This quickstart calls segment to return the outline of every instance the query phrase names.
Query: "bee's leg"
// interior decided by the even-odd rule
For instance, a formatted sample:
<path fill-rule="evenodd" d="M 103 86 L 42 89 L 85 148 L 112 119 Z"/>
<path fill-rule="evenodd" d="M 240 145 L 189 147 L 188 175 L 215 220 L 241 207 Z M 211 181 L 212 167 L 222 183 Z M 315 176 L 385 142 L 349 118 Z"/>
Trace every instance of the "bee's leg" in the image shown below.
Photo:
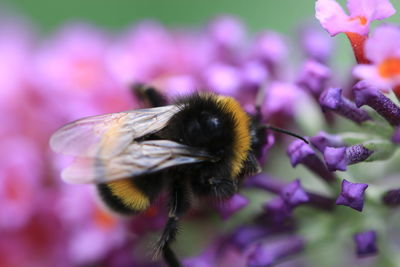
<path fill-rule="evenodd" d="M 238 184 L 236 180 L 229 178 L 217 178 L 213 177 L 208 180 L 211 190 L 211 194 L 218 200 L 222 200 L 227 199 L 234 195 L 237 192 L 238 188 Z"/>
<path fill-rule="evenodd" d="M 166 244 L 163 249 L 163 257 L 165 262 L 168 266 L 169 267 L 180 267 L 182 266 L 179 260 L 176 256 L 175 254 L 170 247 L 169 244 Z"/>
<path fill-rule="evenodd" d="M 132 88 L 134 94 L 138 99 L 142 101 L 149 107 L 156 107 L 165 106 L 167 103 L 163 95 L 153 87 L 142 84 L 135 84 Z"/>
<path fill-rule="evenodd" d="M 189 196 L 186 187 L 182 184 L 175 181 L 172 185 L 170 197 L 169 217 L 162 234 L 156 245 L 156 250 L 155 254 L 157 257 L 161 252 L 165 261 L 169 267 L 177 267 L 181 266 L 178 259 L 173 252 L 169 247 L 170 243 L 174 241 L 177 233 L 178 227 L 178 221 L 190 207 Z"/>

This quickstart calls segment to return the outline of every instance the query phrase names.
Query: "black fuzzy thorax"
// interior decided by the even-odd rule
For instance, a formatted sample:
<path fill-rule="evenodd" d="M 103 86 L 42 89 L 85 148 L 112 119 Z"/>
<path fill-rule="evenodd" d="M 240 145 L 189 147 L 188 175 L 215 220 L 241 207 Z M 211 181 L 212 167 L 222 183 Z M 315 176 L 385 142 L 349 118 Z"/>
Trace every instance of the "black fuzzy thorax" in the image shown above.
<path fill-rule="evenodd" d="M 236 126 L 235 118 L 222 105 L 217 102 L 216 96 L 210 95 L 196 95 L 191 96 L 178 100 L 175 104 L 179 106 L 180 110 L 171 118 L 166 127 L 151 138 L 167 139 L 186 145 L 204 150 L 219 158 L 218 162 L 205 162 L 187 165 L 172 167 L 169 172 L 178 174 L 178 177 L 186 178 L 191 180 L 192 188 L 200 194 L 202 190 L 202 185 L 207 184 L 207 180 L 214 177 L 216 178 L 233 179 L 236 177 L 231 177 L 232 161 L 232 156 L 235 152 L 233 146 L 235 139 L 234 130 Z M 216 122 L 214 125 L 210 120 Z"/>

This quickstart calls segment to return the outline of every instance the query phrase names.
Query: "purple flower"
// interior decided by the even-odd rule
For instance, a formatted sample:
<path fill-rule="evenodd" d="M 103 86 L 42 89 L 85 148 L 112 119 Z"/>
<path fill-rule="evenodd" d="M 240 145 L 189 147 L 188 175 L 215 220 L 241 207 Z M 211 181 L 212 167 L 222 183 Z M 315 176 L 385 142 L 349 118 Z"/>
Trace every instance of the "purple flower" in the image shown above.
<path fill-rule="evenodd" d="M 275 78 L 279 78 L 279 68 L 281 63 L 286 57 L 288 53 L 288 48 L 282 36 L 274 32 L 264 32 L 259 35 L 255 43 L 251 49 L 252 56 L 261 60 L 265 64 L 269 71 L 270 77 Z"/>
<path fill-rule="evenodd" d="M 198 267 L 221 266 L 245 266 L 244 264 L 245 259 L 243 256 L 242 252 L 234 247 L 235 244 L 231 241 L 229 237 L 223 236 L 214 239 L 203 251 L 203 252 L 198 255 L 197 256 L 185 259 L 182 266 L 189 267 Z"/>
<path fill-rule="evenodd" d="M 228 219 L 234 214 L 248 205 L 249 201 L 247 198 L 239 194 L 235 194 L 234 196 L 218 205 L 217 209 L 223 220 L 227 220 Z"/>
<path fill-rule="evenodd" d="M 355 67 L 353 73 L 356 77 L 365 80 L 373 86 L 382 91 L 387 92 L 392 88 L 400 85 L 400 48 L 398 44 L 400 41 L 400 30 L 397 26 L 383 25 L 376 29 L 370 38 L 369 37 L 365 44 L 365 52 L 366 58 L 373 64 L 362 64 Z"/>
<path fill-rule="evenodd" d="M 11 22 L 0 21 L 0 84 L 2 89 L 0 91 L 0 104 L 2 107 L 6 107 L 17 102 L 19 102 L 25 91 L 24 82 L 27 78 L 29 64 L 32 59 L 32 48 L 33 44 L 31 35 L 24 25 L 18 22 Z"/>
<path fill-rule="evenodd" d="M 310 146 L 309 146 L 302 141 L 300 140 L 294 140 L 289 146 L 287 150 L 287 153 L 290 158 L 292 166 L 295 167 L 300 163 L 301 163 L 309 158 L 314 157 L 315 153 Z"/>
<path fill-rule="evenodd" d="M 326 86 L 327 82 L 330 78 L 332 74 L 330 69 L 325 65 L 313 60 L 307 60 L 304 64 L 301 70 L 297 83 L 299 86 L 305 89 L 309 92 L 315 97 L 318 98 Z"/>
<path fill-rule="evenodd" d="M 99 88 L 104 88 L 104 86 L 110 85 L 109 75 L 107 75 L 107 71 L 104 67 L 104 63 L 108 41 L 107 36 L 98 30 L 86 25 L 71 25 L 62 30 L 54 39 L 50 40 L 42 47 L 42 51 L 37 58 L 37 65 L 35 66 L 38 71 L 41 78 L 47 80 L 42 82 L 54 90 L 74 91 L 78 91 L 83 94 L 87 94 L 92 91 Z"/>
<path fill-rule="evenodd" d="M 397 144 L 400 144 L 400 127 L 397 127 L 392 137 L 392 141 Z"/>
<path fill-rule="evenodd" d="M 241 85 L 241 81 L 239 71 L 236 67 L 229 65 L 220 63 L 216 63 L 208 67 L 204 74 L 207 86 L 209 88 L 215 92 L 220 93 L 218 94 L 228 95 L 232 96 L 236 94 L 239 89 Z"/>
<path fill-rule="evenodd" d="M 291 83 L 284 82 L 274 81 L 267 88 L 264 102 L 262 106 L 262 112 L 265 118 L 269 118 L 275 114 L 283 114 L 292 117 L 296 110 L 296 104 L 302 101 L 301 98 L 304 94 L 302 94 L 301 90 L 295 84 Z"/>
<path fill-rule="evenodd" d="M 301 186 L 296 180 L 288 184 L 279 179 L 264 174 L 260 174 L 247 179 L 244 184 L 244 187 L 257 188 L 280 195 L 289 205 L 295 206 L 299 204 L 305 203 L 324 210 L 332 210 L 334 204 L 334 200 L 319 194 L 304 191 Z M 283 194 L 289 192 L 288 198 Z M 296 193 L 291 195 L 290 192 Z M 298 195 L 295 194 L 298 193 Z M 296 197 L 299 196 L 299 198 Z"/>
<path fill-rule="evenodd" d="M 336 201 L 337 206 L 338 205 L 342 205 L 350 207 L 356 210 L 361 212 L 363 208 L 364 202 L 364 193 L 368 186 L 368 184 L 358 183 L 351 183 L 344 179 L 342 182 L 342 188 L 341 192 Z"/>
<path fill-rule="evenodd" d="M 386 206 L 396 207 L 400 205 L 400 189 L 394 189 L 388 191 L 384 194 L 382 199 L 384 204 L 388 205 Z"/>
<path fill-rule="evenodd" d="M 302 187 L 299 178 L 285 185 L 282 181 L 280 181 L 271 177 L 267 177 L 262 174 L 256 176 L 249 179 L 249 182 L 246 183 L 246 186 L 252 186 L 261 188 L 268 191 L 280 194 L 280 198 L 278 197 L 273 200 L 266 205 L 267 210 L 269 209 L 273 209 L 280 206 L 284 207 L 285 206 L 290 209 L 304 203 L 308 202 L 309 200 L 308 194 L 306 193 Z M 287 204 L 285 205 L 281 202 L 282 200 Z"/>
<path fill-rule="evenodd" d="M 291 216 L 292 212 L 292 206 L 288 204 L 285 200 L 285 199 L 280 196 L 277 196 L 263 206 L 263 207 L 266 212 L 266 216 L 269 218 L 275 223 L 279 224 L 283 222 Z"/>
<path fill-rule="evenodd" d="M 25 226 L 17 231 L 2 231 L 2 240 L 0 240 L 0 245 L 2 252 L 1 262 L 7 266 L 51 266 L 59 264 L 61 261 L 64 266 L 74 266 L 67 252 L 65 229 L 60 227 L 60 221 L 57 217 L 57 213 L 54 213 L 47 208 L 54 198 L 40 204 L 41 209 L 31 209 L 35 213 Z M 22 254 L 16 252 L 22 247 L 25 252 Z"/>
<path fill-rule="evenodd" d="M 357 123 L 361 123 L 367 120 L 371 119 L 367 113 L 367 112 L 363 110 L 358 108 L 355 104 L 346 98 L 342 96 L 342 88 L 329 88 L 324 91 L 321 95 L 319 99 L 321 105 L 323 109 L 332 110 L 337 113 Z"/>
<path fill-rule="evenodd" d="M 313 26 L 305 27 L 300 31 L 300 39 L 302 47 L 307 57 L 314 61 L 320 62 L 322 63 L 326 63 L 331 55 L 333 46 L 332 39 L 327 36 L 323 31 L 318 28 Z"/>
<path fill-rule="evenodd" d="M 249 226 L 242 226 L 237 229 L 232 236 L 230 241 L 240 250 L 243 251 L 248 248 L 251 244 L 268 236 L 274 233 L 276 233 L 264 225 L 251 225 Z"/>
<path fill-rule="evenodd" d="M 2 149 L 0 153 L 0 202 L 2 207 L 0 210 L 0 229 L 7 231 L 19 230 L 28 224 L 35 212 L 35 206 L 42 204 L 43 197 L 37 195 L 40 190 L 39 182 L 43 180 L 44 172 L 43 174 L 40 152 L 32 141 L 27 138 L 19 136 L 8 136 L 0 141 Z"/>
<path fill-rule="evenodd" d="M 281 180 L 270 176 L 265 174 L 266 173 L 261 173 L 259 174 L 251 177 L 245 180 L 243 186 L 253 188 L 257 188 L 262 189 L 266 191 L 271 192 L 278 194 L 280 193 L 285 186 L 285 182 Z"/>
<path fill-rule="evenodd" d="M 290 206 L 294 207 L 307 202 L 309 201 L 309 198 L 307 194 L 303 189 L 301 186 L 300 181 L 301 180 L 297 179 L 292 182 L 288 184 L 283 188 L 281 192 L 281 196 Z"/>
<path fill-rule="evenodd" d="M 321 131 L 316 135 L 310 138 L 310 140 L 311 144 L 315 147 L 321 152 L 323 153 L 326 147 L 340 147 L 344 146 L 344 143 L 341 137 L 336 135 L 332 135 L 327 133 L 323 131 Z"/>
<path fill-rule="evenodd" d="M 266 137 L 265 136 L 266 140 L 264 147 L 263 145 L 261 152 L 261 156 L 260 154 L 257 158 L 262 167 L 266 162 L 267 162 L 269 153 L 268 153 L 275 143 L 275 137 L 273 133 L 269 131 L 268 130 Z"/>
<path fill-rule="evenodd" d="M 324 151 L 324 159 L 329 170 L 332 171 L 340 170 L 341 171 L 345 171 L 348 165 L 355 164 L 363 161 L 367 159 L 374 152 L 361 145 L 356 145 L 348 147 L 341 147 L 337 148 L 331 147 L 326 147 Z"/>
<path fill-rule="evenodd" d="M 243 81 L 247 86 L 254 87 L 258 89 L 267 79 L 269 74 L 267 69 L 260 61 L 256 60 L 252 60 L 250 61 L 246 61 L 241 68 L 241 72 Z"/>
<path fill-rule="evenodd" d="M 189 75 L 177 75 L 173 76 L 165 77 L 162 82 L 161 87 L 163 87 L 165 95 L 171 100 L 175 99 L 175 98 L 195 93 L 197 91 L 197 87 L 195 78 Z"/>
<path fill-rule="evenodd" d="M 356 33 L 362 35 L 368 35 L 370 23 L 375 20 L 380 20 L 389 17 L 395 13 L 395 10 L 388 0 L 347 0 L 347 7 L 350 13 L 348 16 L 335 0 L 317 0 L 315 8 L 316 10 L 316 17 L 324 28 L 332 36 L 342 32 L 347 33 L 347 32 Z"/>
<path fill-rule="evenodd" d="M 368 231 L 357 233 L 353 237 L 356 244 L 356 255 L 360 257 L 373 255 L 377 254 L 378 250 L 376 244 L 376 232 L 373 230 L 369 230 L 371 231 Z"/>
<path fill-rule="evenodd" d="M 76 188 L 73 190 L 68 186 L 63 186 L 56 204 L 57 208 L 65 211 L 60 216 L 64 226 L 68 231 L 68 254 L 71 260 L 76 264 L 82 264 L 95 261 L 102 258 L 109 252 L 123 244 L 127 240 L 125 236 L 127 233 L 123 223 L 103 207 L 98 205 L 94 200 L 91 188 L 87 187 Z"/>
<path fill-rule="evenodd" d="M 287 257 L 291 256 L 300 252 L 304 249 L 304 240 L 301 238 L 296 236 L 287 237 L 287 238 L 265 243 L 259 243 L 255 248 L 251 250 L 250 254 L 249 254 L 247 263 L 249 267 L 265 267 L 273 265 L 279 261 L 283 260 Z"/>
<path fill-rule="evenodd" d="M 204 51 L 212 56 L 210 63 L 223 63 L 240 64 L 240 61 L 242 53 L 242 49 L 245 43 L 246 38 L 246 30 L 245 26 L 242 21 L 232 16 L 226 15 L 222 15 L 213 20 L 209 25 L 206 33 L 202 39 L 206 42 L 209 50 L 208 52 Z M 194 43 L 191 49 L 193 49 Z M 203 53 L 205 56 L 207 55 Z"/>
<path fill-rule="evenodd" d="M 259 58 L 264 60 L 275 64 L 281 62 L 286 56 L 288 52 L 287 49 L 286 44 L 283 37 L 277 33 L 271 32 L 266 32 L 259 35 L 255 43 L 255 47 L 253 49 L 253 53 Z"/>
<path fill-rule="evenodd" d="M 122 38 L 114 43 L 107 52 L 106 65 L 113 77 L 121 84 L 125 86 L 129 86 L 137 82 L 147 82 L 163 74 L 166 64 L 170 64 L 178 60 L 173 54 L 173 45 L 171 37 L 163 26 L 155 22 L 146 21 L 134 27 L 124 34 Z M 185 47 L 180 47 L 181 51 L 185 51 Z"/>
<path fill-rule="evenodd" d="M 309 145 L 300 140 L 296 140 L 290 144 L 287 150 L 287 153 L 290 158 L 292 166 L 295 167 L 300 163 L 305 165 L 310 170 L 318 175 L 327 182 L 332 182 L 336 179 L 334 175 L 327 169 L 325 165 Z"/>
<path fill-rule="evenodd" d="M 244 39 L 245 33 L 245 28 L 241 21 L 233 17 L 229 16 L 221 16 L 210 23 L 209 29 L 210 35 L 213 41 L 218 45 L 228 48 L 234 48 L 238 46 Z"/>
<path fill-rule="evenodd" d="M 93 115 L 101 113 L 107 113 L 125 110 L 131 108 L 133 103 L 129 94 L 129 90 L 120 86 L 115 80 L 107 67 L 106 58 L 109 41 L 108 36 L 98 30 L 86 25 L 68 25 L 60 33 L 46 42 L 36 54 L 33 60 L 33 70 L 30 78 L 43 104 L 38 106 L 39 110 L 43 109 L 45 113 L 51 110 L 51 119 L 73 120 L 83 116 Z M 62 98 L 63 105 L 59 105 Z"/>
<path fill-rule="evenodd" d="M 335 148 L 331 147 L 326 147 L 324 151 L 324 159 L 326 163 L 328 168 L 330 171 L 334 171 L 339 170 L 344 171 L 347 169 L 346 152 L 346 147 Z"/>
<path fill-rule="evenodd" d="M 388 98 L 381 93 L 374 87 L 366 81 L 360 81 L 353 87 L 355 98 L 355 102 L 358 107 L 365 105 L 367 105 L 371 107 L 392 125 L 395 126 L 400 126 L 400 108 L 395 104 Z"/>
<path fill-rule="evenodd" d="M 206 251 L 195 257 L 188 258 L 184 260 L 184 262 L 183 266 L 188 267 L 205 267 L 214 266 L 216 265 L 216 261 L 215 252 L 208 250 L 206 250 Z"/>

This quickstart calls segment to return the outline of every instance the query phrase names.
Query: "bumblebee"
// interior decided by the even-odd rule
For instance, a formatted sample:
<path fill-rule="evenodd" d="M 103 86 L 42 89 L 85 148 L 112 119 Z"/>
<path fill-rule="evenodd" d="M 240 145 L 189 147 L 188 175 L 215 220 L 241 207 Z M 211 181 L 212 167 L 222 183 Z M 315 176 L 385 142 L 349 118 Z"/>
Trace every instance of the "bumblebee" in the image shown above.
<path fill-rule="evenodd" d="M 154 88 L 139 87 L 135 92 L 151 104 L 154 108 L 132 110 L 125 112 L 101 115 L 81 119 L 64 126 L 54 133 L 50 140 L 50 146 L 54 151 L 76 157 L 76 161 L 62 172 L 62 179 L 69 183 L 95 183 L 104 202 L 115 211 L 126 214 L 133 214 L 145 211 L 163 191 L 169 194 L 169 217 L 162 234 L 157 243 L 156 251 L 162 253 L 169 266 L 180 266 L 168 245 L 175 239 L 179 219 L 190 209 L 192 197 L 210 197 L 223 200 L 229 198 L 238 190 L 238 186 L 245 177 L 258 173 L 261 169 L 257 160 L 265 141 L 267 127 L 261 124 L 259 117 L 247 114 L 236 100 L 230 97 L 201 93 L 182 98 L 171 105 L 165 105 L 165 100 Z"/>

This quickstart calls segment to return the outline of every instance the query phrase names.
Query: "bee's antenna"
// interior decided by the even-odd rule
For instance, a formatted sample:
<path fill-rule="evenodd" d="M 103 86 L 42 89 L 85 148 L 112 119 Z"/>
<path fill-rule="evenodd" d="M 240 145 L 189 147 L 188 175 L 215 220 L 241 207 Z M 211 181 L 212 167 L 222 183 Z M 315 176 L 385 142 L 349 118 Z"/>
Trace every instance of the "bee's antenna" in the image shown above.
<path fill-rule="evenodd" d="M 282 133 L 295 137 L 301 140 L 307 144 L 309 144 L 309 142 L 303 137 L 299 135 L 284 129 L 279 128 L 269 125 L 264 125 L 266 124 L 262 125 L 263 128 L 271 130 Z"/>
<path fill-rule="evenodd" d="M 257 121 L 261 121 L 262 119 L 261 107 L 262 107 L 265 97 L 265 93 L 267 85 L 267 80 L 265 80 L 260 86 L 256 96 L 255 104 L 255 108 L 256 112 L 255 117 Z M 301 140 L 307 144 L 309 144 L 309 142 L 303 137 L 287 130 L 264 124 L 260 127 L 267 129 L 286 134 L 297 138 Z"/>

